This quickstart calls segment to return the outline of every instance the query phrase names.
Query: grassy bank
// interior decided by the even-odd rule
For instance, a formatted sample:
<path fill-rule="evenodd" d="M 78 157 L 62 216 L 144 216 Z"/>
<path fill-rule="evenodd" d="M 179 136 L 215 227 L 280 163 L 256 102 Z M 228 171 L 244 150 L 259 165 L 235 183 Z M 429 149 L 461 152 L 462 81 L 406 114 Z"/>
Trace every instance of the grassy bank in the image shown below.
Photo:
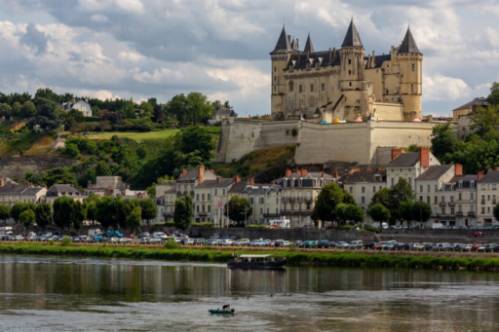
<path fill-rule="evenodd" d="M 85 135 L 85 137 L 91 140 L 108 140 L 115 136 L 128 138 L 140 142 L 151 140 L 161 140 L 170 138 L 177 134 L 181 130 L 173 128 L 171 129 L 156 130 L 147 132 L 121 132 L 117 131 L 107 132 L 92 132 Z M 218 136 L 220 132 L 220 127 L 210 126 L 206 126 L 206 127 L 210 133 L 215 136 Z"/>
<path fill-rule="evenodd" d="M 289 249 L 261 250 L 222 249 L 214 248 L 187 248 L 169 249 L 157 247 L 103 245 L 50 244 L 33 243 L 0 243 L 0 253 L 7 254 L 56 255 L 91 257 L 123 258 L 140 259 L 153 259 L 179 261 L 228 262 L 234 253 L 262 253 L 269 252 L 276 256 L 288 258 L 288 265 L 297 266 L 320 266 L 343 267 L 426 269 L 445 270 L 491 271 L 499 273 L 499 257 L 491 256 L 482 257 L 472 256 L 447 256 L 426 254 L 422 255 L 406 253 L 353 252 L 327 251 L 323 252 L 301 251 Z"/>

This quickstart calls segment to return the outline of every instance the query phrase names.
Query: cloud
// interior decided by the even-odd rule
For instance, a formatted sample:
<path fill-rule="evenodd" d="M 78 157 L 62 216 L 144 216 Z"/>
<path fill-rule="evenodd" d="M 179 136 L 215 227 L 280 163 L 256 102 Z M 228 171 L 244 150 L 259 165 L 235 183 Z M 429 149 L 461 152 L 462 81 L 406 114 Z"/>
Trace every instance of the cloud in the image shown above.
<path fill-rule="evenodd" d="M 91 96 L 135 98 L 139 99 L 154 96 L 164 101 L 177 93 L 199 91 L 214 97 L 230 100 L 240 114 L 268 113 L 270 109 L 270 53 L 284 22 L 288 31 L 303 42 L 310 31 L 317 50 L 340 46 L 351 16 L 355 20 L 367 52 L 388 53 L 392 45 L 399 45 L 409 24 L 424 58 L 424 110 L 429 113 L 443 113 L 469 98 L 487 93 L 487 85 L 499 77 L 499 34 L 497 26 L 497 0 L 382 0 L 378 1 L 356 0 L 255 0 L 249 1 L 233 0 L 72 0 L 60 1 L 4 0 L 0 17 L 0 65 L 2 69 L 0 91 L 32 90 L 40 86 L 54 87 L 60 91 L 79 91 Z"/>

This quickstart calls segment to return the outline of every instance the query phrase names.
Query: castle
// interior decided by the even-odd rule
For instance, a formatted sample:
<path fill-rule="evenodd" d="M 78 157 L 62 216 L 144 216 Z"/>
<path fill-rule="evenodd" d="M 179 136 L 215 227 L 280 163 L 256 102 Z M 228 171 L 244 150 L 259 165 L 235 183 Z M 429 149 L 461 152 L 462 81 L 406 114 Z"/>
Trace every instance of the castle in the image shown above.
<path fill-rule="evenodd" d="M 217 160 L 221 162 L 231 162 L 254 150 L 281 145 L 296 145 L 294 161 L 297 165 L 318 164 L 334 161 L 384 165 L 390 162 L 390 152 L 394 147 L 405 148 L 412 145 L 430 147 L 433 122 L 422 119 L 422 53 L 418 48 L 409 28 L 402 42 L 398 47 L 392 47 L 390 53 L 385 55 L 365 54 L 359 33 L 352 19 L 348 28 L 341 48 L 324 51 L 315 51 L 309 35 L 303 51 L 299 50 L 298 40 L 288 35 L 283 27 L 275 47 L 271 54 L 271 109 L 272 121 L 237 119 L 223 122 L 217 153 Z"/>
<path fill-rule="evenodd" d="M 271 113 L 275 120 L 296 119 L 319 119 L 328 123 L 344 121 L 350 122 L 364 120 L 374 117 L 376 120 L 397 121 L 410 121 L 420 118 L 421 112 L 422 80 L 422 54 L 419 50 L 409 28 L 401 44 L 397 47 L 392 47 L 389 54 L 365 54 L 359 33 L 352 19 L 340 48 L 316 52 L 309 34 L 304 49 L 299 51 L 298 40 L 288 35 L 283 27 L 274 50 L 270 53 L 272 62 L 272 80 Z"/>

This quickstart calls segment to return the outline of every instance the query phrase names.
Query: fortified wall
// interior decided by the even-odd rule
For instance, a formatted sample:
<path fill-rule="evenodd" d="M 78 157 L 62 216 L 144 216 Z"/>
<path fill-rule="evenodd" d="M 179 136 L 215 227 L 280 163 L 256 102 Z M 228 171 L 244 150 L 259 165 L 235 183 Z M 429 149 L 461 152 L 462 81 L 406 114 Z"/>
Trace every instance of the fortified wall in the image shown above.
<path fill-rule="evenodd" d="M 296 145 L 295 161 L 298 165 L 311 164 L 321 164 L 329 161 L 356 162 L 360 164 L 372 164 L 385 165 L 391 160 L 389 152 L 392 147 L 409 147 L 410 145 L 431 146 L 431 135 L 434 124 L 427 122 L 370 121 L 358 123 L 344 123 L 332 125 L 324 125 L 297 120 L 285 121 L 266 121 L 236 120 L 232 122 L 223 122 L 221 136 L 217 153 L 217 162 L 230 162 L 239 159 L 246 154 L 252 151 L 268 147 L 284 145 Z"/>

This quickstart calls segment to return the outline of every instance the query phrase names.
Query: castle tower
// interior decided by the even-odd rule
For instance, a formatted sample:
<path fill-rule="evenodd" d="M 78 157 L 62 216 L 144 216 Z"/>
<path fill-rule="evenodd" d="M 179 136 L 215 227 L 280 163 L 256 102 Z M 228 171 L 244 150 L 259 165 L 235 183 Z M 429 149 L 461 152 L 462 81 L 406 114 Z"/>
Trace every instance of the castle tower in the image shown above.
<path fill-rule="evenodd" d="M 286 34 L 284 25 L 275 47 L 271 54 L 272 76 L 271 111 L 272 118 L 277 120 L 284 119 L 285 101 L 284 97 L 287 88 L 284 76 L 284 71 L 289 61 L 290 57 L 297 47 L 297 40 L 292 40 L 290 35 Z"/>
<path fill-rule="evenodd" d="M 349 26 L 340 50 L 340 87 L 345 99 L 344 106 L 344 111 L 343 118 L 347 120 L 355 119 L 361 109 L 366 109 L 360 104 L 366 99 L 364 95 L 365 84 L 363 84 L 364 78 L 364 50 L 359 33 L 352 19 Z"/>
<path fill-rule="evenodd" d="M 422 54 L 418 48 L 411 32 L 409 27 L 397 52 L 397 58 L 400 65 L 400 72 L 401 76 L 400 87 L 400 93 L 404 110 L 404 119 L 407 121 L 411 121 L 421 116 L 422 104 Z"/>

